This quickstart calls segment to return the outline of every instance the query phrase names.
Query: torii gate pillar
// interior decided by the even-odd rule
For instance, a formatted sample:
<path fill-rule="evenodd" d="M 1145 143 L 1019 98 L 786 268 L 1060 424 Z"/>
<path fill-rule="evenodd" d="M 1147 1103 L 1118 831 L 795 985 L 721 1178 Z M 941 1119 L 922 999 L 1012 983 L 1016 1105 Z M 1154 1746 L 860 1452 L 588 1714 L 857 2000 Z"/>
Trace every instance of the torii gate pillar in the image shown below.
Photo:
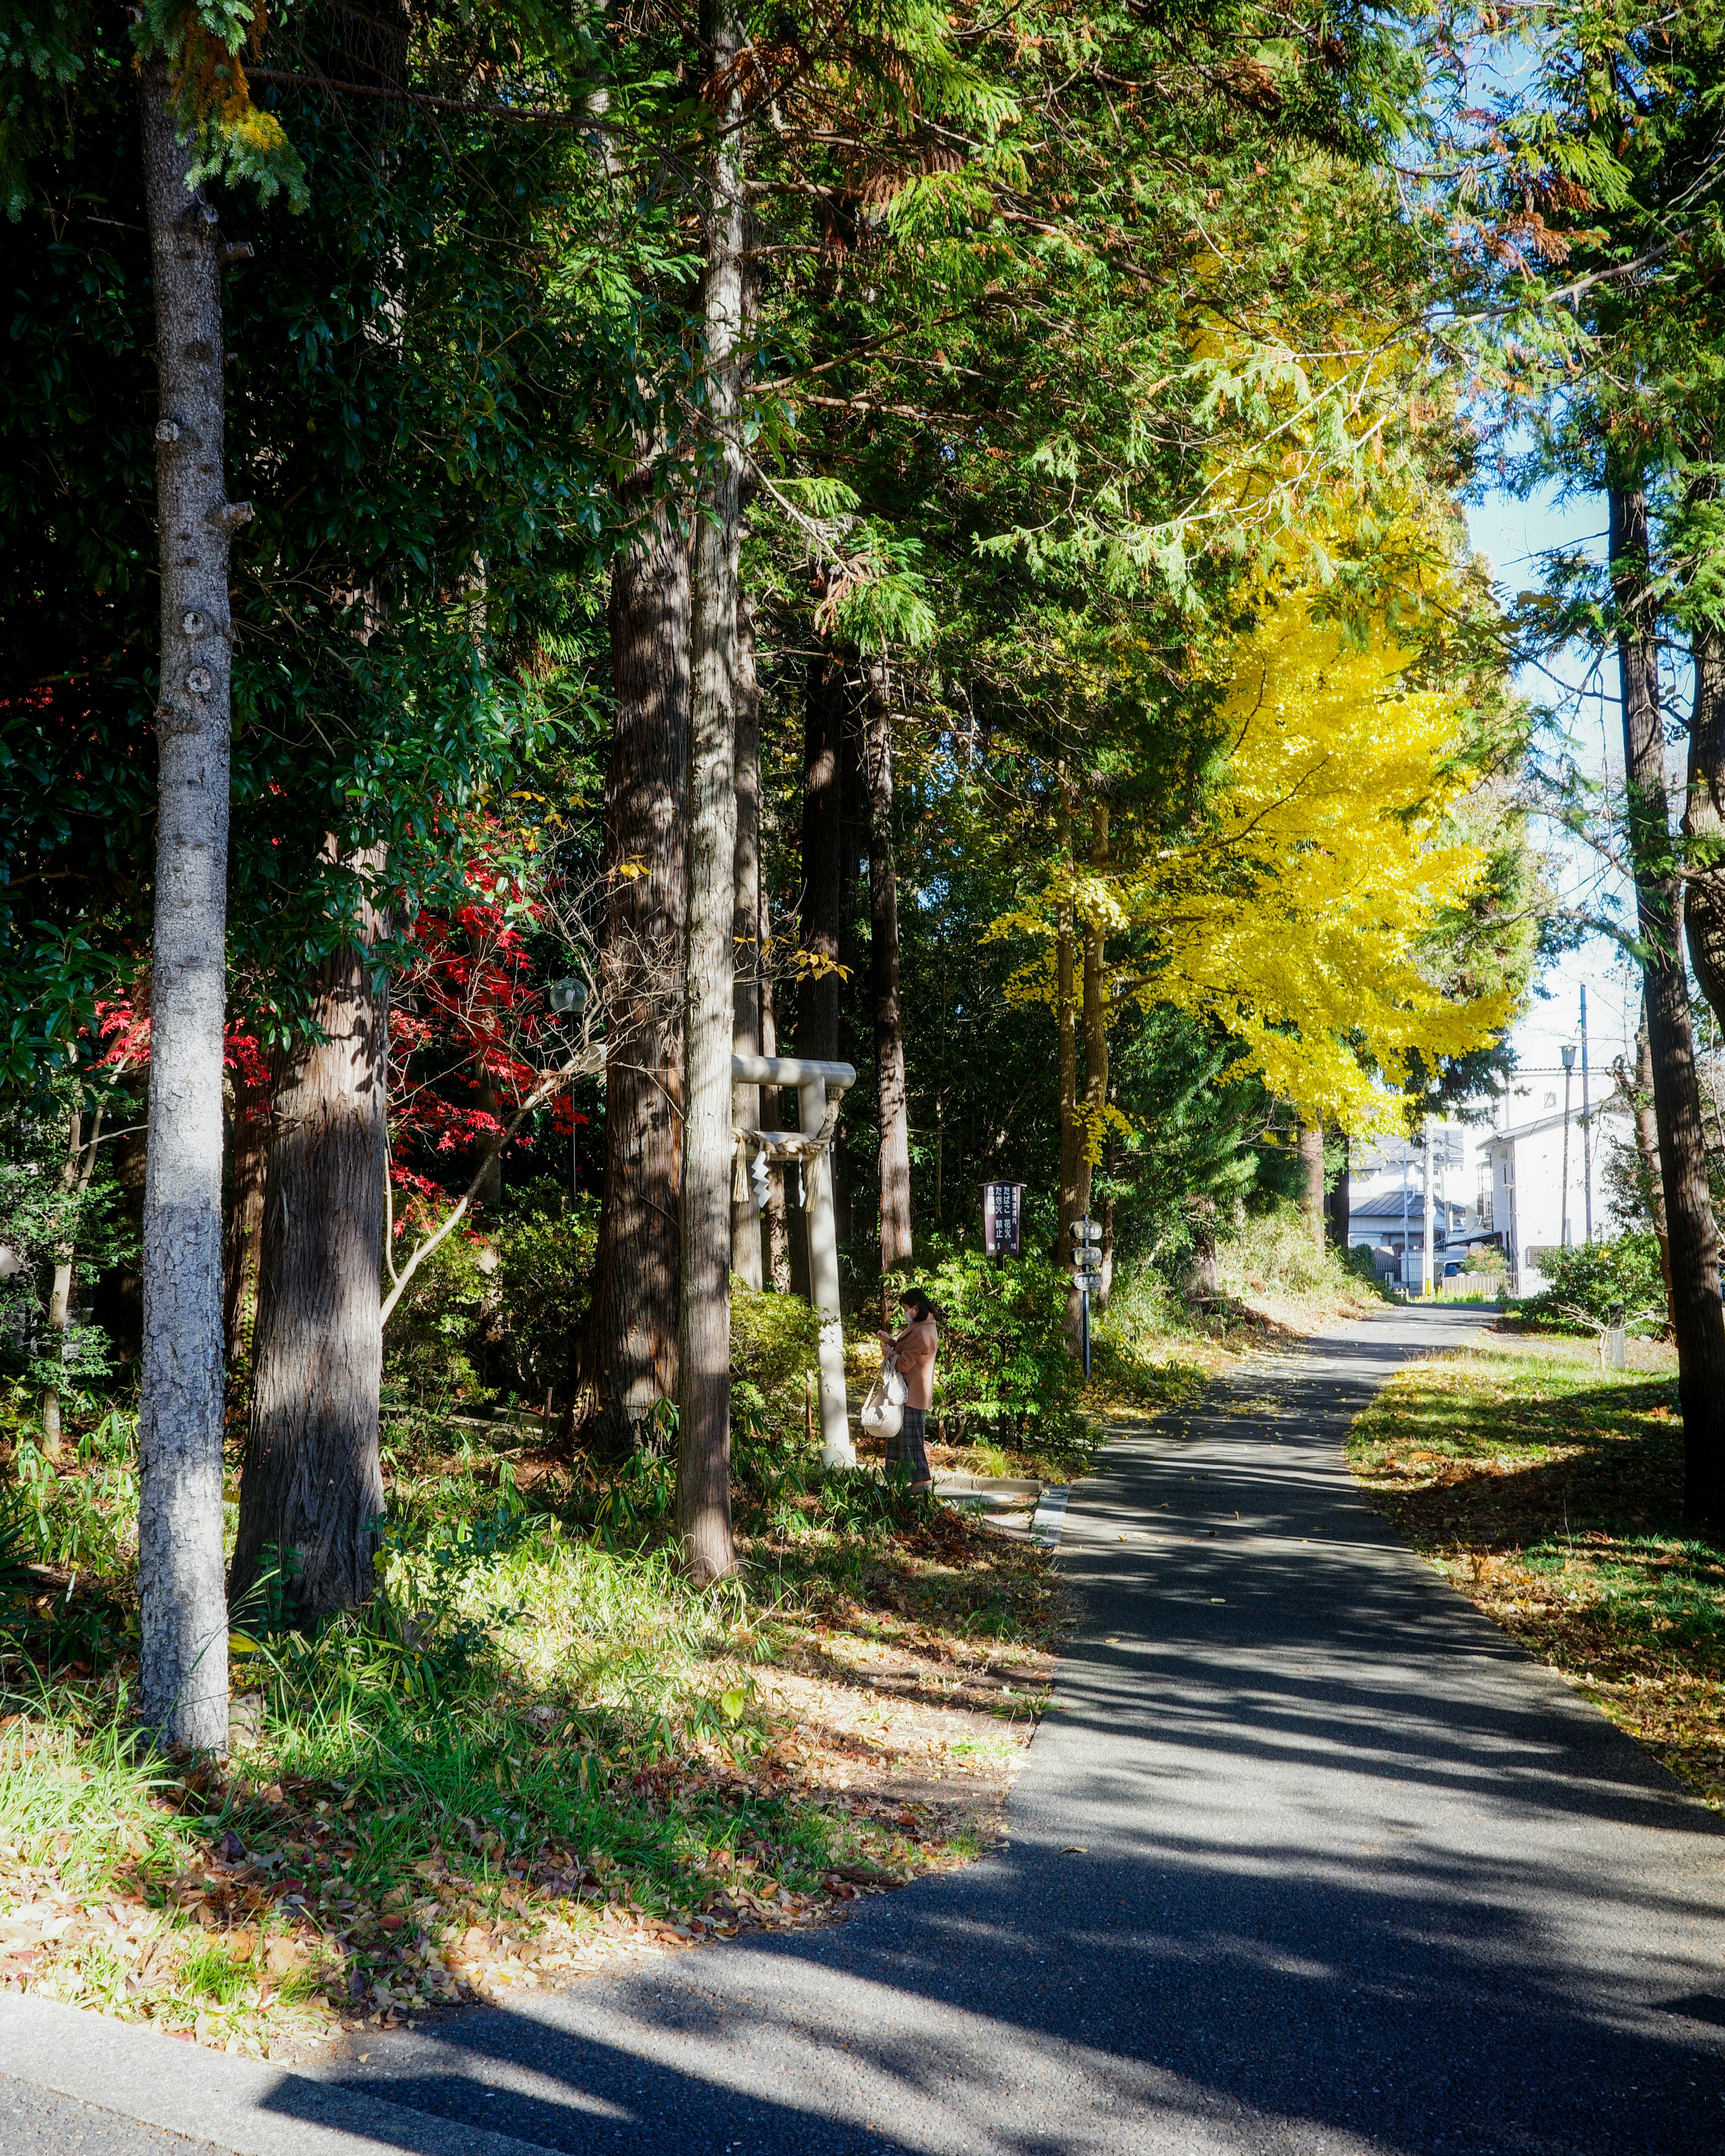
<path fill-rule="evenodd" d="M 855 1068 L 845 1063 L 733 1055 L 732 1075 L 734 1084 L 796 1087 L 798 1099 L 798 1134 L 780 1157 L 800 1157 L 803 1160 L 812 1302 L 821 1317 L 819 1354 L 822 1464 L 854 1467 L 857 1459 L 849 1430 L 830 1147 L 809 1152 L 802 1148 L 818 1135 L 826 1120 L 829 1092 L 840 1096 L 855 1080 Z M 749 1135 L 771 1155 L 781 1134 L 758 1131 Z"/>

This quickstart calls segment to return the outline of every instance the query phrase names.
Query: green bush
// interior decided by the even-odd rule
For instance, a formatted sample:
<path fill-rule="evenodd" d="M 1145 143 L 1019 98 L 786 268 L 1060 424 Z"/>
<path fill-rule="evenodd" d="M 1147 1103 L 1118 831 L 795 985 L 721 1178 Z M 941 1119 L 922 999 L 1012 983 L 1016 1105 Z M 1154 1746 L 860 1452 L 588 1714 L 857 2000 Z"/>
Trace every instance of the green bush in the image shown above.
<path fill-rule="evenodd" d="M 492 1375 L 532 1404 L 541 1401 L 548 1388 L 566 1400 L 574 1378 L 574 1353 L 588 1309 L 598 1238 L 598 1201 L 590 1197 L 572 1203 L 562 1194 L 542 1185 L 499 1224 L 492 1240 L 499 1262 L 486 1311 L 485 1362 Z"/>
<path fill-rule="evenodd" d="M 1338 1251 L 1327 1242 L 1321 1250 L 1316 1244 L 1303 1213 L 1295 1203 L 1284 1199 L 1262 1212 L 1246 1214 L 1237 1227 L 1217 1239 L 1218 1274 L 1222 1292 L 1243 1298 L 1267 1292 L 1300 1296 L 1337 1293 L 1352 1286 L 1354 1276 Z"/>
<path fill-rule="evenodd" d="M 1614 1240 L 1550 1251 L 1540 1265 L 1551 1286 L 1539 1295 L 1524 1299 L 1517 1310 L 1521 1321 L 1549 1330 L 1584 1333 L 1606 1326 L 1615 1306 L 1621 1306 L 1630 1321 L 1640 1317 L 1642 1332 L 1663 1332 L 1666 1323 L 1666 1302 L 1656 1239 L 1651 1233 L 1623 1235 Z"/>
<path fill-rule="evenodd" d="M 482 1316 L 491 1288 L 490 1272 L 495 1262 L 488 1245 L 463 1224 L 454 1229 L 422 1263 L 390 1319 L 384 1337 L 386 1391 L 433 1414 L 489 1405 L 495 1391 L 484 1384 L 475 1359 Z M 397 1238 L 396 1263 L 403 1263 L 419 1240 L 434 1224 L 427 1209 L 415 1204 Z"/>
<path fill-rule="evenodd" d="M 731 1368 L 733 1404 L 737 1410 L 758 1419 L 768 1430 L 785 1436 L 802 1429 L 808 1374 L 818 1368 L 819 1322 L 818 1312 L 798 1296 L 752 1290 L 739 1279 L 732 1277 L 731 1312 Z"/>
<path fill-rule="evenodd" d="M 458 1226 L 418 1268 L 386 1332 L 386 1378 L 392 1392 L 424 1411 L 485 1408 L 501 1393 L 537 1404 L 551 1388 L 566 1399 L 573 1378 L 573 1353 L 588 1303 L 597 1240 L 598 1200 L 571 1201 L 548 1181 L 509 1195 L 509 1209 L 487 1229 Z M 417 1201 L 397 1242 L 398 1264 L 435 1220 Z"/>
<path fill-rule="evenodd" d="M 975 1251 L 949 1255 L 932 1270 L 903 1280 L 923 1286 L 937 1309 L 941 1344 L 932 1404 L 945 1441 L 962 1445 L 982 1435 L 1023 1436 L 1036 1425 L 1040 1437 L 1069 1432 L 1076 1422 L 1083 1373 L 1065 1343 L 1067 1279 L 1048 1259 L 1036 1253 L 1001 1264 Z"/>

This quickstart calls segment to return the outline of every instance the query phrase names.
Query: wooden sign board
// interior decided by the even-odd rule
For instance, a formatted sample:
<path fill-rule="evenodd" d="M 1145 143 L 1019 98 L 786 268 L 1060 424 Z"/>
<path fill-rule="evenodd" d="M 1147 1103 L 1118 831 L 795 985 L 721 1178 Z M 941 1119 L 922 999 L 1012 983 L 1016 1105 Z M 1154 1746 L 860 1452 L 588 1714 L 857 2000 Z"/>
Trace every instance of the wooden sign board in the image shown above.
<path fill-rule="evenodd" d="M 1020 1255 L 1021 1247 L 1022 1193 L 1024 1186 L 1019 1183 L 992 1182 L 983 1185 L 983 1232 L 985 1253 L 989 1255 Z"/>

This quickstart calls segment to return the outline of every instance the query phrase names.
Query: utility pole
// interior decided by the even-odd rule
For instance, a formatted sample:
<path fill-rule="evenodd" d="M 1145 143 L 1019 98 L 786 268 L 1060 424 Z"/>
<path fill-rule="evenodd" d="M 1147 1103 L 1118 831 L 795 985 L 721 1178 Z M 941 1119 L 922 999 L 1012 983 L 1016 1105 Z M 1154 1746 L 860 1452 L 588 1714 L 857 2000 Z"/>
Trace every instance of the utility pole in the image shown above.
<path fill-rule="evenodd" d="M 1584 1191 L 1584 1238 L 1589 1246 L 1593 1239 L 1591 1169 L 1591 1145 L 1586 990 L 1584 983 L 1580 986 L 1579 1034 L 1583 1100 L 1582 1122 Z"/>
<path fill-rule="evenodd" d="M 1564 1081 L 1563 1130 L 1562 1150 L 1562 1183 L 1560 1245 L 1565 1249 L 1570 1246 L 1569 1219 L 1569 1146 L 1571 1086 L 1577 1052 L 1575 1045 L 1565 1044 L 1560 1050 Z"/>
<path fill-rule="evenodd" d="M 1403 1141 L 1402 1232 L 1400 1251 L 1402 1281 L 1405 1293 L 1408 1282 L 1409 1220 L 1409 1158 L 1406 1140 Z"/>
<path fill-rule="evenodd" d="M 1424 1227 L 1424 1270 L 1422 1292 L 1429 1299 L 1434 1292 L 1434 1141 L 1431 1121 L 1428 1118 L 1424 1127 L 1423 1138 Z"/>

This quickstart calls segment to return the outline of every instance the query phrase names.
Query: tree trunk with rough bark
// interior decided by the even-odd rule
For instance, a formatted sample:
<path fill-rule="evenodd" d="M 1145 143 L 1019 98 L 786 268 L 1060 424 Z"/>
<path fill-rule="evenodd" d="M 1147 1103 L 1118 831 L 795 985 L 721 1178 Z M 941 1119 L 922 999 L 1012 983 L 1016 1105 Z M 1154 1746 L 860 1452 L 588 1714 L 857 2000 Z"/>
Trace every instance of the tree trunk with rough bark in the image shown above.
<path fill-rule="evenodd" d="M 1703 993 L 1722 1024 L 1725 1023 L 1725 632 L 1711 624 L 1698 628 L 1693 640 L 1695 687 L 1690 737 L 1686 798 L 1682 828 L 1695 855 L 1685 892 L 1685 926 L 1691 962 Z"/>
<path fill-rule="evenodd" d="M 1351 1141 L 1344 1135 L 1342 1140 L 1343 1158 L 1327 1209 L 1327 1227 L 1329 1240 L 1343 1254 L 1349 1249 L 1351 1235 Z"/>
<path fill-rule="evenodd" d="M 143 1345 L 140 1409 L 140 1673 L 143 1720 L 167 1748 L 225 1753 L 228 1741 L 227 1614 L 223 1576 L 223 1080 L 232 636 L 228 597 L 229 539 L 244 511 L 225 500 L 221 251 L 215 208 L 187 187 L 192 151 L 177 138 L 164 62 L 146 64 L 141 86 L 145 187 L 152 267 L 158 393 L 157 499 L 162 647 L 157 721 L 159 771 L 151 960 L 151 1065 L 143 1242 Z"/>
<path fill-rule="evenodd" d="M 781 1170 L 770 1174 L 766 1214 L 766 1260 L 772 1286 L 778 1293 L 791 1291 L 791 1249 L 784 1172 Z M 770 1059 L 778 1054 L 774 983 L 771 966 L 771 930 L 768 895 L 762 880 L 757 947 L 763 957 L 760 990 L 761 1053 Z M 781 1127 L 778 1089 L 769 1086 L 760 1089 L 761 1129 L 774 1132 Z"/>
<path fill-rule="evenodd" d="M 50 1358 L 59 1367 L 64 1363 L 76 1250 L 75 1224 L 71 1233 L 56 1245 L 46 1319 Z M 88 1186 L 93 1169 L 101 1117 L 99 1110 L 90 1142 L 85 1147 L 82 1111 L 75 1108 L 69 1113 L 67 1151 L 61 1171 L 61 1188 L 75 1224 L 77 1203 Z M 62 1403 L 59 1383 L 51 1380 L 44 1386 L 40 1404 L 41 1454 L 51 1466 L 59 1462 L 63 1436 Z"/>
<path fill-rule="evenodd" d="M 1085 1054 L 1084 1148 L 1079 1168 L 1080 1212 L 1090 1213 L 1093 1194 L 1094 1166 L 1090 1156 L 1098 1149 L 1109 1097 L 1109 1046 L 1110 997 L 1106 977 L 1106 927 L 1100 920 L 1085 923 L 1083 937 L 1082 1013 Z M 1106 801 L 1092 804 L 1091 866 L 1105 870 L 1110 861 L 1110 811 Z"/>
<path fill-rule="evenodd" d="M 760 837 L 761 800 L 759 707 L 752 611 L 746 598 L 738 596 L 735 739 L 737 823 L 734 882 L 733 954 L 736 970 L 733 988 L 733 1050 L 740 1055 L 762 1054 L 762 985 Z M 733 1173 L 732 1271 L 752 1289 L 763 1285 L 762 1216 L 748 1172 L 750 1158 L 746 1148 L 738 1147 Z M 767 1089 L 739 1085 L 733 1089 L 732 1118 L 737 1128 L 762 1128 L 762 1104 Z"/>
<path fill-rule="evenodd" d="M 690 548 L 663 506 L 652 509 L 613 571 L 608 614 L 618 713 L 603 808 L 606 910 L 598 975 L 608 1034 L 602 1199 L 591 1304 L 579 1359 L 581 1404 L 572 1414 L 578 1440 L 603 1458 L 621 1458 L 639 1444 L 641 1426 L 660 1400 L 676 1398 L 683 1081 L 683 993 L 689 716 Z"/>
<path fill-rule="evenodd" d="M 1070 1228 L 1082 1215 L 1087 1199 L 1077 1080 L 1076 928 L 1072 902 L 1065 899 L 1056 909 L 1055 962 L 1058 1102 L 1060 1119 L 1060 1161 L 1055 1265 L 1070 1270 L 1073 1246 Z M 1056 859 L 1064 868 L 1071 861 L 1072 789 L 1062 774 L 1057 829 Z M 1076 1287 L 1068 1290 L 1065 1323 L 1066 1346 L 1075 1356 L 1080 1353 L 1081 1309 Z"/>
<path fill-rule="evenodd" d="M 261 1257 L 264 1211 L 271 1122 L 272 1087 L 267 1079 L 253 1083 L 236 1075 L 231 1126 L 228 1210 L 224 1260 L 223 1327 L 227 1347 L 228 1408 L 234 1411 L 249 1383 Z"/>
<path fill-rule="evenodd" d="M 704 0 L 701 22 L 717 132 L 708 160 L 703 313 L 706 423 L 716 455 L 706 511 L 696 522 L 691 580 L 689 865 L 685 1008 L 685 1134 L 681 1195 L 682 1270 L 679 1337 L 678 1528 L 686 1568 L 701 1585 L 735 1571 L 730 1495 L 729 1368 L 732 1148 L 732 936 L 737 809 L 734 757 L 742 461 L 739 413 L 745 208 L 740 134 L 744 113 L 737 63 L 745 35 L 732 0 Z"/>
<path fill-rule="evenodd" d="M 370 947 L 383 932 L 383 921 L 367 901 L 360 923 L 362 942 L 346 944 L 320 968 L 310 1008 L 322 1039 L 277 1057 L 246 1449 L 228 1596 L 237 1607 L 274 1567 L 285 1605 L 302 1628 L 366 1603 L 373 1593 L 377 1528 L 384 1505 L 379 1445 L 382 1350 L 381 1294 L 388 1164 L 386 990 L 373 973 Z M 381 848 L 346 858 L 362 874 L 381 865 Z"/>
<path fill-rule="evenodd" d="M 1301 1209 L 1316 1250 L 1322 1255 L 1326 1241 L 1323 1132 L 1321 1118 L 1302 1119 L 1298 1130 L 1297 1146 L 1301 1174 Z"/>
<path fill-rule="evenodd" d="M 870 956 L 879 1116 L 880 1250 L 882 1274 L 910 1262 L 913 1255 L 906 1054 L 900 989 L 900 955 L 893 829 L 893 773 L 890 685 L 884 659 L 874 659 L 865 667 L 865 768 L 870 812 L 869 844 L 870 917 Z"/>
<path fill-rule="evenodd" d="M 1657 1127 L 1653 1103 L 1653 1074 L 1644 998 L 1643 1012 L 1636 1038 L 1636 1072 L 1632 1101 L 1637 1151 L 1646 1188 L 1665 1291 L 1668 1326 L 1673 1322 L 1670 1248 L 1659 1157 Z"/>
<path fill-rule="evenodd" d="M 1711 1204 L 1706 1147 L 1681 942 L 1682 886 L 1675 868 L 1666 783 L 1664 732 L 1658 697 L 1656 601 L 1652 594 L 1647 506 L 1638 488 L 1610 491 L 1612 580 L 1620 615 L 1617 639 L 1624 734 L 1628 848 L 1635 883 L 1655 1112 L 1667 1224 L 1672 1312 L 1685 1441 L 1685 1510 L 1692 1522 L 1715 1533 L 1725 1529 L 1725 1315 L 1720 1302 L 1718 1238 Z"/>
<path fill-rule="evenodd" d="M 831 1060 L 837 1057 L 842 890 L 841 876 L 843 798 L 840 732 L 843 707 L 843 677 L 837 660 L 829 654 L 819 654 L 809 661 L 805 699 L 804 765 L 800 850 L 803 887 L 800 921 L 802 947 L 809 958 L 798 985 L 796 1053 L 805 1059 Z"/>

